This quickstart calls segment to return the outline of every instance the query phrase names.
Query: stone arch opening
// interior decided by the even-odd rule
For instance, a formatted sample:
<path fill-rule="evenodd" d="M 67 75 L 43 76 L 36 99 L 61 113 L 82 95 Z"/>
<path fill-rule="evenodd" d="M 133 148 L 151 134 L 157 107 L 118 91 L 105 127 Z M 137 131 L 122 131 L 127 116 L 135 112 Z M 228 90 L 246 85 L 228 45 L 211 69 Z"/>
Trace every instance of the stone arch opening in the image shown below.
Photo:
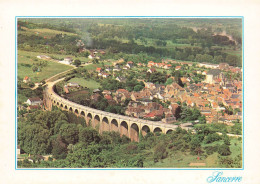
<path fill-rule="evenodd" d="M 102 120 L 102 123 L 100 129 L 101 132 L 105 131 L 109 131 L 110 130 L 108 118 L 106 117 L 105 116 Z"/>
<path fill-rule="evenodd" d="M 78 108 L 77 110 L 76 108 L 74 112 L 77 114 L 79 114 Z"/>
<path fill-rule="evenodd" d="M 67 110 L 68 108 L 66 104 L 64 108 Z"/>
<path fill-rule="evenodd" d="M 172 129 L 168 129 L 170 130 L 167 130 L 166 134 L 170 134 L 174 131 Z"/>
<path fill-rule="evenodd" d="M 145 135 L 150 132 L 150 128 L 146 125 L 145 124 L 142 128 L 142 132 L 141 130 L 143 136 L 147 136 Z"/>
<path fill-rule="evenodd" d="M 73 112 L 73 110 L 71 106 L 69 109 L 70 112 Z"/>
<path fill-rule="evenodd" d="M 54 99 L 54 104 L 56 104 L 56 101 Z"/>
<path fill-rule="evenodd" d="M 85 112 L 83 111 L 81 111 L 80 115 L 84 117 L 85 117 Z"/>
<path fill-rule="evenodd" d="M 63 108 L 63 104 L 61 102 L 60 106 Z"/>
<path fill-rule="evenodd" d="M 91 123 L 92 125 L 92 118 L 93 118 L 91 113 L 88 113 L 86 120 L 86 124 L 92 126 Z"/>
<path fill-rule="evenodd" d="M 135 141 L 138 142 L 139 140 L 139 128 L 137 124 L 135 123 L 133 123 L 130 128 L 130 137 L 131 141 Z"/>
<path fill-rule="evenodd" d="M 100 122 L 100 118 L 97 114 L 94 118 L 93 125 L 92 124 L 93 128 L 99 128 Z"/>
<path fill-rule="evenodd" d="M 162 131 L 162 129 L 158 127 L 156 127 L 153 132 L 156 133 L 161 133 Z"/>
<path fill-rule="evenodd" d="M 121 136 L 124 135 L 128 137 L 129 137 L 128 132 L 128 125 L 126 121 L 122 121 L 120 125 L 120 134 Z"/>
<path fill-rule="evenodd" d="M 118 123 L 116 119 L 113 119 L 111 122 L 111 131 L 119 132 L 118 131 Z"/>
<path fill-rule="evenodd" d="M 59 102 L 57 102 L 57 106 L 59 106 Z"/>

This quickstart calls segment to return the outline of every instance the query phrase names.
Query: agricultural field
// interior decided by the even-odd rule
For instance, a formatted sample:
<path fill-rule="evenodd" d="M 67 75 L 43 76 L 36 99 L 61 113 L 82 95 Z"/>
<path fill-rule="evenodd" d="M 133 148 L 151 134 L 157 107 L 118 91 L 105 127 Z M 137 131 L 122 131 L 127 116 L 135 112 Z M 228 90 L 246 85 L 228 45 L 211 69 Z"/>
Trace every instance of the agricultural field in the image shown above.
<path fill-rule="evenodd" d="M 30 77 L 32 82 L 39 82 L 52 76 L 61 72 L 68 70 L 72 68 L 72 66 L 64 65 L 65 64 L 60 64 L 56 62 L 52 61 L 46 61 L 46 66 L 40 67 L 40 71 L 38 72 L 33 72 L 32 68 L 34 64 L 40 63 L 40 60 L 36 58 L 39 55 L 44 55 L 44 53 L 30 52 L 24 51 L 20 51 L 19 49 L 18 54 L 18 79 L 22 79 L 21 80 L 26 76 Z"/>
<path fill-rule="evenodd" d="M 49 38 L 48 39 L 53 37 L 57 35 L 58 34 L 62 34 L 66 35 L 64 34 L 71 36 L 75 36 L 78 34 L 62 31 L 60 31 L 52 29 L 44 28 L 36 29 L 32 29 L 24 27 L 21 28 L 25 31 L 20 32 L 21 34 L 30 35 L 35 35 L 40 36 L 45 38 Z"/>
<path fill-rule="evenodd" d="M 86 87 L 90 89 L 96 89 L 100 87 L 100 84 L 95 81 L 91 79 L 87 80 L 82 78 L 73 78 L 67 82 L 77 83 L 81 86 Z"/>

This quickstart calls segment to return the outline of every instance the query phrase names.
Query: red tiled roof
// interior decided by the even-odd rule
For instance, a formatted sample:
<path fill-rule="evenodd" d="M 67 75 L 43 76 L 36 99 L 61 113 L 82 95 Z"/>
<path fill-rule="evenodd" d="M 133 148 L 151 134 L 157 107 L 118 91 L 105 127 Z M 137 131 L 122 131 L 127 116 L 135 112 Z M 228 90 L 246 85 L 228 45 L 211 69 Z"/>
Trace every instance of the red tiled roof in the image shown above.
<path fill-rule="evenodd" d="M 102 69 L 100 68 L 96 68 L 96 71 L 100 71 Z"/>
<path fill-rule="evenodd" d="M 105 95 L 104 97 L 108 100 L 112 100 L 112 96 L 110 95 Z"/>

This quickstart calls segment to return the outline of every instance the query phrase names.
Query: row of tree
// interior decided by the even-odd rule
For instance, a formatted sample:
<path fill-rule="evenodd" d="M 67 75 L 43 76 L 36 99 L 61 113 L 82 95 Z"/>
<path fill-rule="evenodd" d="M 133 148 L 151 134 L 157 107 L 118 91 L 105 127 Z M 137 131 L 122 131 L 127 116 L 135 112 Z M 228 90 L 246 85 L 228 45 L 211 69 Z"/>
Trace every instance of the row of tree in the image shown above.
<path fill-rule="evenodd" d="M 56 109 L 52 111 L 36 112 L 29 115 L 25 118 L 19 119 L 18 128 L 18 143 L 23 150 L 29 154 L 52 154 L 53 157 L 46 161 L 37 161 L 36 156 L 33 164 L 26 160 L 18 162 L 18 167 L 65 167 L 70 168 L 93 167 L 144 167 L 148 164 L 155 163 L 164 159 L 173 157 L 177 152 L 185 152 L 186 154 L 197 155 L 201 157 L 205 157 L 216 152 L 220 155 L 220 164 L 225 159 L 230 159 L 227 156 L 231 154 L 230 147 L 230 139 L 224 134 L 221 136 L 212 131 L 206 124 L 199 124 L 195 126 L 196 133 L 194 134 L 185 130 L 178 128 L 170 134 L 157 134 L 149 133 L 145 136 L 139 135 L 140 142 L 132 142 L 125 136 L 121 136 L 116 132 L 104 132 L 100 135 L 97 130 L 86 126 L 84 120 L 72 114 L 65 112 Z M 207 146 L 214 142 L 221 142 L 222 140 L 225 143 L 217 146 Z M 231 160 L 238 165 L 242 160 Z M 52 158 L 56 159 L 54 162 Z"/>

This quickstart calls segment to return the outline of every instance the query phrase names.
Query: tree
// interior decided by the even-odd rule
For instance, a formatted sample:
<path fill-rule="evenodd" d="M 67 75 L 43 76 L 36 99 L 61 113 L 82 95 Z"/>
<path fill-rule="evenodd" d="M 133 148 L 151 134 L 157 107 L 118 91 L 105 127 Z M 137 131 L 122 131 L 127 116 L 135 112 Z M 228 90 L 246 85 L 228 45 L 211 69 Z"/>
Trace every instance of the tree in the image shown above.
<path fill-rule="evenodd" d="M 231 154 L 231 152 L 229 146 L 225 144 L 224 144 L 220 146 L 218 150 L 218 153 L 223 156 L 227 156 Z"/>
<path fill-rule="evenodd" d="M 18 134 L 18 142 L 23 150 L 27 153 L 36 154 L 46 154 L 51 152 L 50 135 L 50 134 L 49 130 L 46 129 L 41 126 L 42 125 L 36 124 L 20 124 Z"/>
<path fill-rule="evenodd" d="M 78 128 L 76 124 L 62 124 L 60 128 L 60 129 L 59 133 L 64 140 L 67 145 L 69 144 L 73 144 L 77 143 L 79 138 L 78 137 L 79 132 Z"/>
<path fill-rule="evenodd" d="M 90 128 L 88 127 L 86 128 L 84 128 L 80 130 L 79 135 L 79 142 L 82 142 L 88 145 L 92 143 L 99 143 L 101 139 L 99 135 L 98 131 L 90 127 Z"/>
<path fill-rule="evenodd" d="M 73 64 L 77 67 L 81 65 L 81 61 L 79 59 L 75 59 L 77 60 L 74 60 Z"/>
<path fill-rule="evenodd" d="M 143 89 L 143 86 L 138 84 L 139 85 L 137 85 L 134 87 L 134 91 L 137 91 L 135 92 L 140 91 Z"/>
<path fill-rule="evenodd" d="M 151 74 L 149 81 L 153 83 L 165 83 L 166 79 L 166 75 L 160 72 L 155 72 Z"/>
<path fill-rule="evenodd" d="M 56 139 L 53 141 L 52 142 L 52 154 L 54 158 L 59 159 L 65 159 L 67 155 L 67 144 L 66 146 L 65 142 L 59 134 Z"/>
<path fill-rule="evenodd" d="M 34 65 L 32 67 L 32 71 L 35 72 L 38 70 L 38 67 Z"/>
<path fill-rule="evenodd" d="M 168 78 L 165 84 L 165 85 L 169 85 L 173 83 L 173 79 L 172 78 Z"/>
<path fill-rule="evenodd" d="M 239 58 L 235 55 L 228 55 L 225 60 L 226 60 L 226 62 L 232 66 L 240 66 L 239 62 Z"/>
<path fill-rule="evenodd" d="M 223 58 L 222 55 L 217 55 L 219 56 L 214 56 L 214 59 L 215 63 L 222 63 L 223 62 Z"/>
<path fill-rule="evenodd" d="M 196 136 L 193 136 L 190 142 L 190 149 L 192 153 L 198 154 L 198 152 L 196 152 L 200 149 L 198 148 L 201 148 L 201 140 L 198 135 L 194 135 Z"/>
<path fill-rule="evenodd" d="M 158 162 L 158 161 L 167 157 L 168 153 L 166 150 L 166 147 L 164 143 L 162 143 L 164 142 L 160 143 L 156 145 L 153 158 L 154 158 L 154 162 Z"/>

